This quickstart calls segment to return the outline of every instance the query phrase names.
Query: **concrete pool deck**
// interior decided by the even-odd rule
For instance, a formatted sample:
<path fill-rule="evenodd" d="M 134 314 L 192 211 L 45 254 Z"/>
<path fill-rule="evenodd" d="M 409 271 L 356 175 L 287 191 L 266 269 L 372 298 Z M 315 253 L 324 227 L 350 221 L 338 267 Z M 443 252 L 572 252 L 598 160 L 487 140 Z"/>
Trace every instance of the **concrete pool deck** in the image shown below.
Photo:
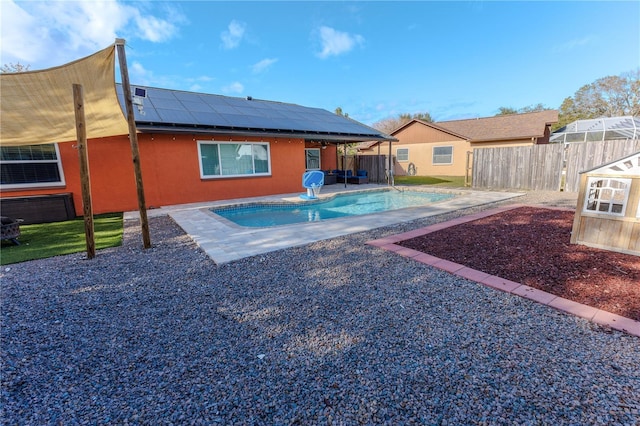
<path fill-rule="evenodd" d="M 223 206 L 259 202 L 301 202 L 300 196 L 303 192 L 296 193 L 169 206 L 148 210 L 148 217 L 168 215 L 177 223 L 216 264 L 220 264 L 281 249 L 308 244 L 317 241 L 341 236 L 463 209 L 502 201 L 524 195 L 524 193 L 491 191 L 479 191 L 461 188 L 453 189 L 417 187 L 398 187 L 407 190 L 421 190 L 431 192 L 456 193 L 457 197 L 427 205 L 379 213 L 313 222 L 263 228 L 253 228 L 241 227 L 212 213 L 210 209 Z M 327 198 L 339 193 L 376 189 L 387 189 L 388 185 L 366 184 L 345 186 L 337 184 L 323 187 L 320 198 Z M 139 211 L 125 212 L 124 220 L 139 219 Z"/>

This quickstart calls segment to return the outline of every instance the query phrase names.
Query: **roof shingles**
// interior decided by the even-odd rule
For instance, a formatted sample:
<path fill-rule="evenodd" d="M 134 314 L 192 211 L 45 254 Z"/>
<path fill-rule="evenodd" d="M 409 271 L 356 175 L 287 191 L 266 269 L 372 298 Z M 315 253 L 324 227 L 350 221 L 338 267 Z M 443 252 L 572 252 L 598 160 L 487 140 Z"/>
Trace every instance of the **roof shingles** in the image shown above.
<path fill-rule="evenodd" d="M 558 121 L 558 110 L 546 110 L 542 111 L 522 114 L 501 115 L 482 118 L 436 122 L 433 124 L 458 134 L 466 136 L 471 142 L 480 141 L 516 139 L 537 138 L 545 136 L 545 127 Z"/>

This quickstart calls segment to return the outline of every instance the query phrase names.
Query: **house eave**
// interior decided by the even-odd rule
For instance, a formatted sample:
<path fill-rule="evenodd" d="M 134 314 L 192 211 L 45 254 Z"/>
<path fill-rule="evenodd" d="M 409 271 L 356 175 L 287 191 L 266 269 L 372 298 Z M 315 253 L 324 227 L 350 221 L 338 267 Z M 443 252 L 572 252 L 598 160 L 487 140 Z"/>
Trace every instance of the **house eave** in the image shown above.
<path fill-rule="evenodd" d="M 353 142 L 376 141 L 397 141 L 396 138 L 372 134 L 360 134 L 342 133 L 276 129 L 262 129 L 240 128 L 218 127 L 176 124 L 168 126 L 165 124 L 159 125 L 152 123 L 143 123 L 141 122 L 136 124 L 138 131 L 142 133 L 165 133 L 188 134 L 213 136 L 218 135 L 245 137 L 299 138 L 307 140 L 334 142 Z"/>
<path fill-rule="evenodd" d="M 497 142 L 517 141 L 524 140 L 529 140 L 543 138 L 545 135 L 534 135 L 530 136 L 518 136 L 512 137 L 494 138 L 472 139 L 467 140 L 471 143 Z"/>

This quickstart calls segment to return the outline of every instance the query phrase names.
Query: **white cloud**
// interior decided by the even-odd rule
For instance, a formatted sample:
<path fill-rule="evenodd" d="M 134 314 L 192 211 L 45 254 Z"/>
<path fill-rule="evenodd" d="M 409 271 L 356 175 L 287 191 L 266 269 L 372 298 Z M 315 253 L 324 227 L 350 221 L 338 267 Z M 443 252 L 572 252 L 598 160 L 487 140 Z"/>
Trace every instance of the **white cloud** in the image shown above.
<path fill-rule="evenodd" d="M 130 80 L 135 82 L 140 85 L 153 85 L 154 79 L 153 72 L 146 69 L 144 67 L 141 63 L 135 61 L 127 67 L 130 75 Z"/>
<path fill-rule="evenodd" d="M 226 30 L 221 33 L 221 37 L 223 44 L 223 48 L 227 50 L 237 48 L 244 36 L 246 29 L 246 24 L 242 22 L 236 20 L 232 20 L 228 26 L 228 30 Z"/>
<path fill-rule="evenodd" d="M 138 13 L 136 13 L 135 21 L 141 33 L 143 39 L 154 42 L 162 42 L 171 39 L 177 32 L 177 27 L 170 22 L 153 16 L 143 16 Z"/>
<path fill-rule="evenodd" d="M 320 58 L 326 58 L 330 56 L 337 56 L 348 52 L 358 45 L 362 45 L 364 42 L 364 38 L 358 34 L 352 35 L 346 32 L 341 32 L 330 27 L 322 26 L 319 30 L 322 48 L 321 52 L 317 54 Z"/>
<path fill-rule="evenodd" d="M 568 52 L 576 48 L 590 44 L 595 40 L 595 37 L 589 35 L 581 38 L 573 39 L 561 44 L 553 46 L 552 51 L 556 53 L 563 53 Z"/>
<path fill-rule="evenodd" d="M 234 82 L 226 86 L 222 87 L 222 92 L 225 93 L 241 93 L 244 91 L 244 87 L 241 83 L 237 82 Z"/>
<path fill-rule="evenodd" d="M 206 75 L 202 75 L 197 77 L 191 78 L 187 78 L 187 81 L 190 82 L 204 82 L 204 83 L 213 81 L 214 79 L 215 78 Z"/>
<path fill-rule="evenodd" d="M 38 19 L 25 11 L 10 0 L 2 3 L 1 30 L 0 29 L 2 42 L 0 48 L 3 63 L 14 63 L 19 62 L 25 65 L 31 64 L 47 53 L 47 48 L 43 49 L 42 43 L 33 43 L 33 40 L 44 40 L 49 36 L 49 32 L 44 28 L 39 27 Z"/>
<path fill-rule="evenodd" d="M 272 65 L 278 61 L 278 59 L 272 58 L 265 58 L 252 66 L 252 72 L 256 74 L 266 71 Z"/>
<path fill-rule="evenodd" d="M 2 0 L 2 20 L 0 53 L 3 62 L 18 62 L 30 64 L 33 70 L 62 64 L 88 55 L 113 43 L 116 38 L 139 39 L 154 42 L 160 42 L 170 39 L 177 33 L 179 24 L 185 22 L 184 16 L 177 11 L 163 9 L 169 18 L 164 18 L 152 15 L 148 10 L 143 10 L 147 3 L 141 2 L 124 3 L 114 0 L 30 2 L 17 3 L 13 0 Z"/>

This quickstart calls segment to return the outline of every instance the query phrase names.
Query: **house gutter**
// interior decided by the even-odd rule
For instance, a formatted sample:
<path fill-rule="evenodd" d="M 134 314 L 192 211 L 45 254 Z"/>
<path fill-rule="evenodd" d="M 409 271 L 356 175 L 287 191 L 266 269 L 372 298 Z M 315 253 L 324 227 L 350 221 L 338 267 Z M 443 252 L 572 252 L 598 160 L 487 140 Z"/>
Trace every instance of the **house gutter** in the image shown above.
<path fill-rule="evenodd" d="M 138 124 L 137 129 L 142 133 L 169 133 L 205 135 L 218 135 L 248 137 L 300 138 L 310 140 L 320 141 L 343 142 L 386 141 L 397 141 L 396 138 L 386 136 L 367 134 L 352 134 L 324 133 L 297 131 L 286 132 L 288 131 L 266 130 L 263 131 L 250 129 L 211 129 L 180 127 L 158 127 L 142 124 Z"/>

